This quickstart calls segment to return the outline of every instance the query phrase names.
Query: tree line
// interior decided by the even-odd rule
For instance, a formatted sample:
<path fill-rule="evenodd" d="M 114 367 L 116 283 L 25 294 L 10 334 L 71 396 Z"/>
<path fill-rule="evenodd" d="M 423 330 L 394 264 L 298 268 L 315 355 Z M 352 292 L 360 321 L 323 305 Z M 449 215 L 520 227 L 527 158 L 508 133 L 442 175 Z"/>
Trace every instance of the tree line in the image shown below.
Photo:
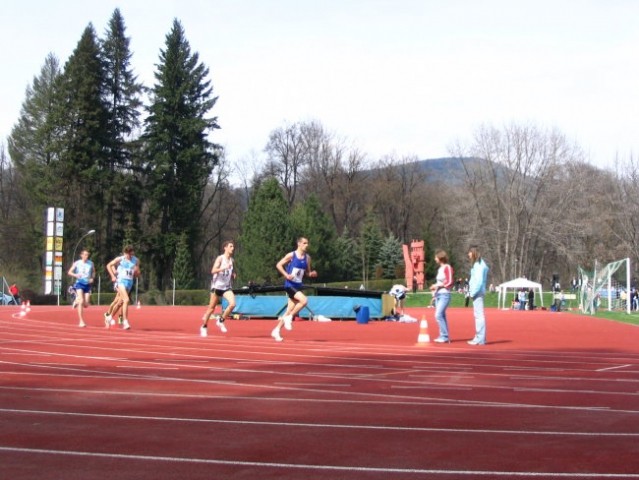
<path fill-rule="evenodd" d="M 97 233 L 85 240 L 99 269 L 131 242 L 143 261 L 144 287 L 163 290 L 175 281 L 179 289 L 206 287 L 210 266 L 224 241 L 234 239 L 240 284 L 278 282 L 274 264 L 295 246 L 296 236 L 307 236 L 320 282 L 358 281 L 367 284 L 371 279 L 403 277 L 402 245 L 419 238 L 426 241 L 427 279 L 434 278 L 433 252 L 438 248 L 446 248 L 459 277 L 467 276 L 466 250 L 471 243 L 480 246 L 491 266 L 491 280 L 496 283 L 520 276 L 547 283 L 554 273 L 568 280 L 579 266 L 639 255 L 639 166 L 633 157 L 615 162 L 616 171 L 598 169 L 589 164 L 583 150 L 554 128 L 514 123 L 502 126 L 479 125 L 472 138 L 451 144 L 450 153 L 455 165 L 444 180 L 431 178 L 416 155 L 390 154 L 376 160 L 316 120 L 287 123 L 274 128 L 265 142 L 265 162 L 241 158 L 233 164 L 213 138 L 220 125 L 213 113 L 217 101 L 208 69 L 191 48 L 181 24 L 176 18 L 160 50 L 152 87 L 140 84 L 133 72 L 129 39 L 121 12 L 116 8 L 101 39 L 89 23 L 64 67 L 52 53 L 48 55 L 40 72 L 27 89 L 21 112 L 5 146 L 0 144 L 0 270 L 29 285 L 38 286 L 42 273 L 43 213 L 47 205 L 66 208 L 64 256 L 68 264 L 76 241 L 90 228 Z M 241 186 L 231 185 L 231 171 L 240 172 Z"/>

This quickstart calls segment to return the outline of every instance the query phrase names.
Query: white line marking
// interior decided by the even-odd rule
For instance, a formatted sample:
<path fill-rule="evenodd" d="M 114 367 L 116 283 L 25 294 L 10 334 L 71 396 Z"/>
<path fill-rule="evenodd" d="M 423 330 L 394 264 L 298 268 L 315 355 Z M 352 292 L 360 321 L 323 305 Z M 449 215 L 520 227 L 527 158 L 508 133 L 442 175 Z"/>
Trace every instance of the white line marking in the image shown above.
<path fill-rule="evenodd" d="M 596 370 L 598 372 L 608 371 L 618 369 L 630 367 L 632 366 L 631 364 L 627 364 L 625 365 L 621 365 L 612 367 L 604 368 Z"/>
<path fill-rule="evenodd" d="M 124 365 L 116 365 L 115 368 L 128 369 L 150 370 L 158 371 L 161 370 L 179 370 L 179 368 L 177 367 L 162 367 L 146 366 Z"/>
<path fill-rule="evenodd" d="M 72 456 L 162 462 L 191 463 L 214 465 L 248 466 L 266 468 L 282 468 L 312 470 L 335 471 L 365 472 L 405 474 L 410 473 L 438 475 L 456 475 L 502 477 L 539 477 L 570 478 L 639 478 L 639 473 L 622 474 L 606 473 L 592 473 L 536 472 L 518 472 L 496 471 L 461 470 L 427 469 L 375 467 L 301 464 L 228 460 L 156 456 L 146 455 L 121 454 L 43 449 L 8 447 L 0 447 L 0 451 L 23 453 Z"/>
<path fill-rule="evenodd" d="M 292 386 L 317 387 L 351 387 L 351 384 L 341 383 L 309 383 L 287 382 L 273 382 L 274 385 Z"/>
<path fill-rule="evenodd" d="M 533 430 L 483 429 L 422 427 L 375 425 L 349 424 L 308 423 L 300 422 L 282 422 L 216 419 L 186 418 L 153 416 L 107 414 L 53 411 L 18 409 L 0 408 L 0 412 L 17 414 L 40 415 L 62 416 L 88 418 L 104 418 L 126 420 L 164 421 L 173 422 L 222 424 L 312 428 L 363 430 L 371 430 L 425 432 L 476 434 L 525 435 L 548 436 L 603 437 L 639 437 L 639 432 L 589 432 Z"/>

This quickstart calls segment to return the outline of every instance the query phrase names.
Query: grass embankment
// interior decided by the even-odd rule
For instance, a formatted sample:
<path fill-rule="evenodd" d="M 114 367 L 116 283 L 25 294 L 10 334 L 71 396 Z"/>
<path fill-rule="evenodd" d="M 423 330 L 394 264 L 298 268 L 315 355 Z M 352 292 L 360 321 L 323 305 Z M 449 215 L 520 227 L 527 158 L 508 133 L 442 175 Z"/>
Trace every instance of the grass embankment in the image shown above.
<path fill-rule="evenodd" d="M 630 324 L 639 326 L 639 312 L 633 312 L 629 314 L 625 312 L 601 310 L 595 314 L 596 317 Z M 406 301 L 405 307 L 424 307 L 429 305 L 432 299 L 432 294 L 424 292 L 419 292 L 414 294 L 408 293 Z M 485 297 L 485 308 L 498 308 L 498 294 L 494 292 L 492 293 L 487 293 Z M 453 293 L 451 299 L 450 307 L 465 307 L 465 298 L 463 294 Z M 575 300 L 567 301 L 569 309 L 565 309 L 567 313 L 580 314 L 578 302 Z M 552 292 L 545 292 L 543 298 L 543 304 L 545 308 L 550 308 L 554 300 Z M 509 293 L 506 300 L 506 306 L 510 305 L 512 300 L 512 294 Z M 541 306 L 540 300 L 536 297 L 537 307 Z M 471 301 L 469 308 L 473 305 Z"/>

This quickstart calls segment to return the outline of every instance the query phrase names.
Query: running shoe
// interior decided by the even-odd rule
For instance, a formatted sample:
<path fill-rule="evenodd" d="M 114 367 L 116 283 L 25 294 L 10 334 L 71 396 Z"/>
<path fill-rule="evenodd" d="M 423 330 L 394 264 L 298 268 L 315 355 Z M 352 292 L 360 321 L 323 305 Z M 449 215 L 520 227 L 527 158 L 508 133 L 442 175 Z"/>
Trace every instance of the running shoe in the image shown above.
<path fill-rule="evenodd" d="M 86 326 L 85 322 L 81 321 L 79 323 L 79 327 L 82 328 L 86 327 Z"/>
<path fill-rule="evenodd" d="M 290 315 L 285 315 L 283 318 L 284 324 L 284 328 L 289 331 L 292 330 L 292 323 L 293 319 L 292 315 L 288 314 Z"/>
<path fill-rule="evenodd" d="M 106 312 L 103 314 L 104 318 L 105 328 L 109 328 L 113 321 L 112 317 Z"/>
<path fill-rule="evenodd" d="M 128 320 L 124 319 L 122 322 L 122 328 L 126 330 L 130 329 L 131 328 L 129 324 Z"/>
<path fill-rule="evenodd" d="M 218 316 L 216 320 L 216 325 L 220 330 L 223 333 L 227 333 L 228 330 L 227 329 L 222 318 Z"/>
<path fill-rule="evenodd" d="M 203 337 L 207 337 L 208 335 L 208 331 L 207 326 L 201 326 L 200 331 L 200 336 Z"/>
<path fill-rule="evenodd" d="M 280 332 L 277 328 L 272 331 L 271 335 L 275 340 L 275 341 L 279 342 L 283 341 L 283 339 L 280 334 Z"/>

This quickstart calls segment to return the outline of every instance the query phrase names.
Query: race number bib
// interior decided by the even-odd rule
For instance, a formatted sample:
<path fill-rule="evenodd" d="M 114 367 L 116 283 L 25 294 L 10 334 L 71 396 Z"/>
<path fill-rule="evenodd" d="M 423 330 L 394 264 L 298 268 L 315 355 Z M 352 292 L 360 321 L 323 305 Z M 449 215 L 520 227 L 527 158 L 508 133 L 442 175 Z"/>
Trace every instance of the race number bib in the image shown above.
<path fill-rule="evenodd" d="M 305 270 L 303 269 L 297 268 L 293 268 L 290 274 L 294 277 L 290 280 L 297 283 L 302 283 L 303 278 Z"/>

